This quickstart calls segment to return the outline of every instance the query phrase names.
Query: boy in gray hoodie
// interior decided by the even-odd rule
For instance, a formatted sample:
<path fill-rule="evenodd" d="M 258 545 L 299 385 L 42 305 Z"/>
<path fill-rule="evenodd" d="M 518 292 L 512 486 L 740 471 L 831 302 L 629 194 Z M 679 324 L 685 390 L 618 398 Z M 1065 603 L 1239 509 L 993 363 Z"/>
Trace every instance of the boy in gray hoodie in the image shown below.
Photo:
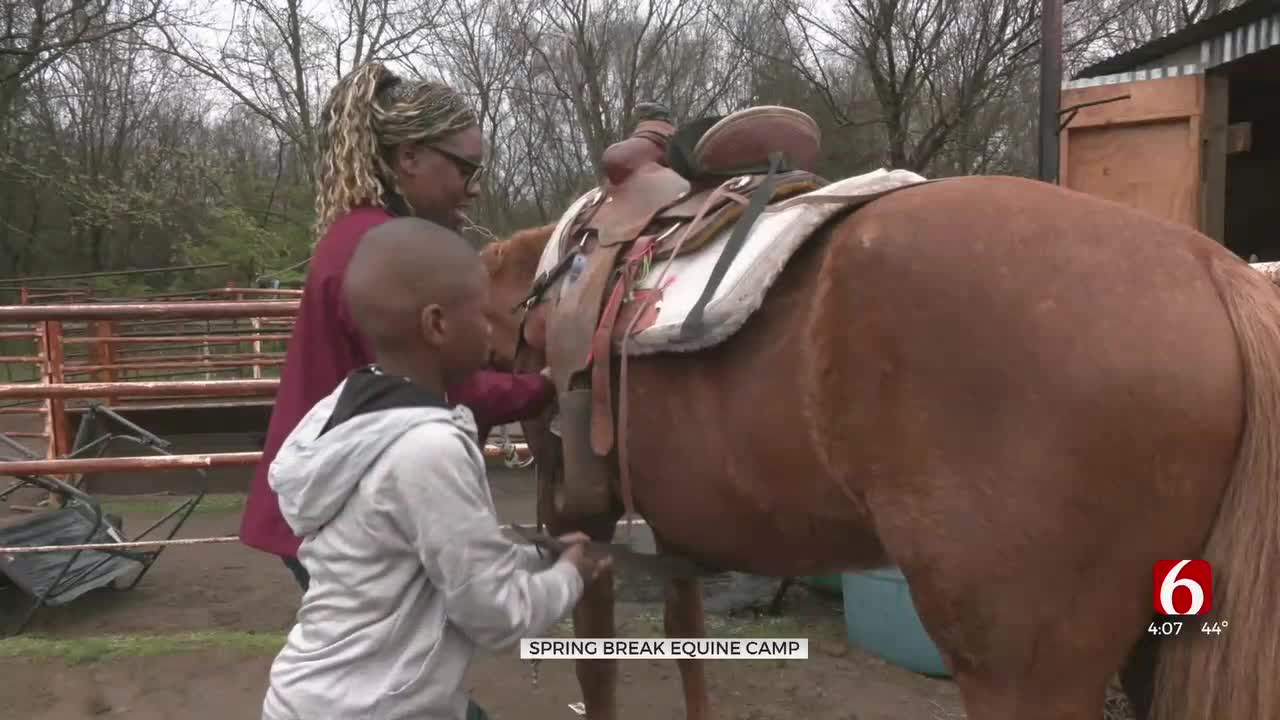
<path fill-rule="evenodd" d="M 552 563 L 530 546 L 516 544 L 500 532 L 471 413 L 464 405 L 451 409 L 443 389 L 481 367 L 488 356 L 488 277 L 477 253 L 456 233 L 418 218 L 399 218 L 375 227 L 361 242 L 346 273 L 344 288 L 351 317 L 375 347 L 378 365 L 354 372 L 302 419 L 270 467 L 269 481 L 292 530 L 304 539 L 297 557 L 312 578 L 286 645 L 274 660 L 263 708 L 263 720 L 474 720 L 486 716 L 463 692 L 462 683 L 476 646 L 506 649 L 525 636 L 542 634 L 575 606 L 584 588 L 608 562 L 586 556 L 581 533 L 561 538 L 571 546 Z"/>

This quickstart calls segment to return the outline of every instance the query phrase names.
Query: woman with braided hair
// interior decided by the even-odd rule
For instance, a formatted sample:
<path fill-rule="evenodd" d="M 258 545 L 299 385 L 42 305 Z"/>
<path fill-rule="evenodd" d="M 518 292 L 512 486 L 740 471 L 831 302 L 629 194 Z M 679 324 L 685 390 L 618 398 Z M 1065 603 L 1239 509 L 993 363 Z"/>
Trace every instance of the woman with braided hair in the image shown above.
<path fill-rule="evenodd" d="M 337 83 L 322 111 L 314 248 L 260 462 L 254 475 L 239 532 L 245 545 L 280 556 L 305 591 L 310 579 L 296 558 L 301 542 L 283 518 L 275 495 L 268 483 L 268 469 L 285 439 L 311 407 L 332 391 L 349 373 L 374 362 L 373 348 L 358 330 L 342 297 L 343 274 L 360 240 L 368 230 L 396 216 L 416 216 L 456 230 L 467 220 L 464 212 L 478 193 L 484 146 L 476 115 L 458 93 L 441 83 L 401 79 L 380 64 L 371 63 L 357 67 Z M 551 384 L 542 375 L 479 371 L 461 385 L 447 389 L 447 402 L 466 406 L 473 412 L 482 446 L 491 427 L 536 416 L 555 396 Z"/>
<path fill-rule="evenodd" d="M 357 208 L 379 208 L 396 215 L 415 215 L 457 230 L 465 219 L 463 211 L 478 192 L 484 142 L 474 113 L 461 96 L 447 86 L 431 81 L 410 81 L 399 78 L 377 63 L 359 66 L 340 81 L 333 90 L 321 116 L 320 138 L 321 154 L 318 164 L 317 235 L 322 237 L 332 224 Z"/>

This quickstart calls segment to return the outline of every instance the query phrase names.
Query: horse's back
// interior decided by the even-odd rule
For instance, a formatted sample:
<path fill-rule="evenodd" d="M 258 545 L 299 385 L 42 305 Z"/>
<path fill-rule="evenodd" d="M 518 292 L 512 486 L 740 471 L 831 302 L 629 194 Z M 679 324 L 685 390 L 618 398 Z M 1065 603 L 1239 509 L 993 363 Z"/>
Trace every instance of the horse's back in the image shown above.
<path fill-rule="evenodd" d="M 1230 254 L 1201 233 L 1109 201 L 1022 178 L 972 177 L 907 188 L 870 204 L 835 226 L 819 282 L 829 281 L 846 315 L 876 314 L 905 342 L 914 339 L 913 355 L 923 362 L 939 361 L 954 367 L 955 361 L 967 357 L 985 367 L 1000 368 L 1002 373 L 1054 376 L 1081 386 L 1094 377 L 1133 376 L 1153 384 L 1168 385 L 1170 371 L 1217 394 L 1239 385 L 1239 362 L 1234 334 L 1207 267 L 1210 256 Z"/>

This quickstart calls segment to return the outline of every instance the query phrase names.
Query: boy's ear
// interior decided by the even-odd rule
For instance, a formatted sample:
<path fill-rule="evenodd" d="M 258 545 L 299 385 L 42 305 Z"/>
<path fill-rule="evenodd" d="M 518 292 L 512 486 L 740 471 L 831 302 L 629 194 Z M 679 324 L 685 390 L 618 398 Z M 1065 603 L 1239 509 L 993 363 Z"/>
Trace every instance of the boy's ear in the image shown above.
<path fill-rule="evenodd" d="M 442 307 L 437 304 L 431 304 L 422 308 L 419 315 L 419 331 L 424 340 L 435 346 L 442 345 L 447 334 L 445 314 Z"/>

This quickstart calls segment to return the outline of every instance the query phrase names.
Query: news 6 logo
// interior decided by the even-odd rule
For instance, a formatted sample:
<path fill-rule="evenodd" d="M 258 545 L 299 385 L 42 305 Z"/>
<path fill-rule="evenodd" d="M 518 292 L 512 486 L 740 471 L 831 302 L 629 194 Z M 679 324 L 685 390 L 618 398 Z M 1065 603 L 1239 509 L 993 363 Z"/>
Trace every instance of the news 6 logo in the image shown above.
<path fill-rule="evenodd" d="M 1212 569 L 1209 562 L 1201 560 L 1184 559 L 1180 560 L 1164 560 L 1154 563 L 1153 607 L 1157 612 L 1167 615 L 1201 615 L 1210 612 L 1212 597 Z"/>

